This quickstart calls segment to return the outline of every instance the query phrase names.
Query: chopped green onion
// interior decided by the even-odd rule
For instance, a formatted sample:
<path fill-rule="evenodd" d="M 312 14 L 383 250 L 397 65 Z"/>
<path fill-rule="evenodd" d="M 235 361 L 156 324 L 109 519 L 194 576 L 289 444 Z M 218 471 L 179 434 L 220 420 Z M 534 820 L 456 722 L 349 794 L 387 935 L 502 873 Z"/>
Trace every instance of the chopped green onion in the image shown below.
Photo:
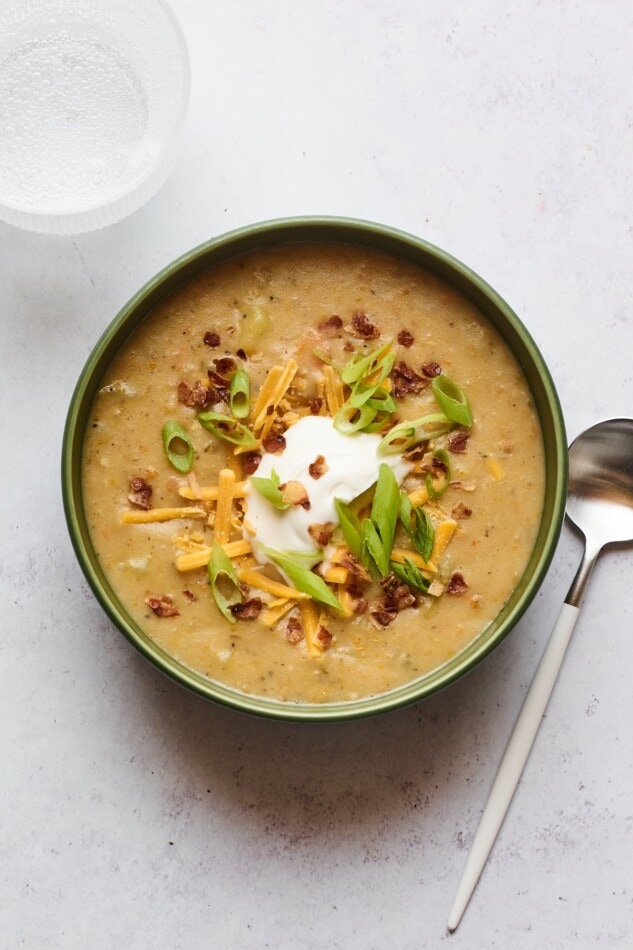
<path fill-rule="evenodd" d="M 443 449 L 439 449 L 433 452 L 433 457 L 437 459 L 442 463 L 443 469 L 443 475 L 439 487 L 435 485 L 429 472 L 426 476 L 426 486 L 428 495 L 430 500 L 435 500 L 442 496 L 449 486 L 451 474 L 450 460 L 447 452 Z"/>
<path fill-rule="evenodd" d="M 171 465 L 180 472 L 184 474 L 190 472 L 193 465 L 194 453 L 194 448 L 190 438 L 181 425 L 173 420 L 168 420 L 164 425 L 162 431 L 162 438 L 165 453 Z M 181 451 L 184 444 L 186 451 Z"/>
<path fill-rule="evenodd" d="M 428 513 L 420 506 L 414 508 L 406 492 L 400 492 L 400 520 L 416 551 L 417 551 L 427 563 L 431 556 L 434 540 L 434 528 Z"/>
<path fill-rule="evenodd" d="M 337 368 L 334 363 L 327 353 L 321 349 L 315 347 L 312 351 L 313 355 L 322 362 L 330 366 L 335 369 Z"/>
<path fill-rule="evenodd" d="M 444 374 L 440 374 L 432 380 L 432 387 L 437 403 L 447 418 L 456 423 L 470 427 L 473 423 L 473 419 L 466 395 L 461 388 Z"/>
<path fill-rule="evenodd" d="M 379 455 L 402 453 L 412 446 L 425 439 L 437 437 L 448 432 L 454 424 L 442 413 L 434 413 L 412 420 L 405 421 L 391 428 L 379 444 L 377 451 Z"/>
<path fill-rule="evenodd" d="M 337 411 L 334 421 L 334 428 L 344 435 L 352 435 L 362 430 L 376 418 L 376 410 L 366 405 L 361 406 L 357 408 L 351 405 L 348 401 Z"/>
<path fill-rule="evenodd" d="M 274 469 L 272 468 L 270 478 L 251 476 L 250 481 L 254 488 L 274 507 L 280 510 L 284 510 L 291 506 L 285 501 L 279 488 L 280 478 Z"/>
<path fill-rule="evenodd" d="M 295 552 L 277 551 L 260 544 L 259 548 L 285 573 L 297 590 L 307 594 L 314 600 L 332 607 L 337 610 L 342 611 L 341 604 L 323 579 L 302 564 L 297 563 L 297 558 L 306 559 L 303 553 Z"/>
<path fill-rule="evenodd" d="M 236 571 L 228 556 L 220 544 L 214 542 L 208 564 L 208 574 L 212 592 L 215 601 L 220 611 L 232 624 L 236 621 L 229 608 L 233 605 L 242 602 L 242 595 Z M 220 581 L 224 582 L 223 587 L 228 589 L 228 594 L 224 593 L 220 587 Z"/>
<path fill-rule="evenodd" d="M 355 512 L 345 503 L 335 497 L 334 502 L 340 525 L 345 541 L 351 552 L 355 557 L 360 558 L 361 554 L 361 545 L 362 531 L 361 524 Z"/>
<path fill-rule="evenodd" d="M 344 383 L 351 385 L 372 374 L 381 367 L 384 360 L 389 360 L 392 355 L 391 352 L 392 340 L 377 349 L 364 356 L 359 353 L 355 354 L 352 358 L 343 368 L 341 372 L 341 377 Z M 391 365 L 386 375 L 388 375 L 393 365 L 393 359 Z"/>
<path fill-rule="evenodd" d="M 248 448 L 257 446 L 258 441 L 249 429 L 231 417 L 210 411 L 198 413 L 198 421 L 206 430 L 228 442 Z"/>
<path fill-rule="evenodd" d="M 366 518 L 362 523 L 361 556 L 361 560 L 364 565 L 374 576 L 377 575 L 384 578 L 388 572 L 388 557 L 381 539 L 374 523 L 371 518 Z"/>
<path fill-rule="evenodd" d="M 405 557 L 403 564 L 391 561 L 390 566 L 391 571 L 401 580 L 409 586 L 415 588 L 423 593 L 427 592 L 431 582 L 423 575 L 419 569 L 410 559 Z"/>
<path fill-rule="evenodd" d="M 248 416 L 250 409 L 250 385 L 247 373 L 242 369 L 238 369 L 231 381 L 229 398 L 230 402 L 231 411 L 236 418 L 242 419 Z"/>
<path fill-rule="evenodd" d="M 381 463 L 370 515 L 371 520 L 376 529 L 384 550 L 384 558 L 380 563 L 388 562 L 393 545 L 393 541 L 399 512 L 400 492 L 397 480 L 391 467 L 385 463 Z"/>

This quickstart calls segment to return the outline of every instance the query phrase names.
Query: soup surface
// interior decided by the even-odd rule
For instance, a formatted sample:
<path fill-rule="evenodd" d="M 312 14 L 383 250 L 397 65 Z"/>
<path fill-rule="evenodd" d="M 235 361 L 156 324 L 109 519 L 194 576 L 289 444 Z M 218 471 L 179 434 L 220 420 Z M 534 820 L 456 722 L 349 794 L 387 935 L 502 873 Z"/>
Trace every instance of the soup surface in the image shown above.
<path fill-rule="evenodd" d="M 420 677 L 450 660 L 481 634 L 513 592 L 531 554 L 543 503 L 544 467 L 541 434 L 525 380 L 503 341 L 470 301 L 434 275 L 397 258 L 343 245 L 295 244 L 259 251 L 209 269 L 165 300 L 133 335 L 107 370 L 93 408 L 84 450 L 83 491 L 88 524 L 102 568 L 129 615 L 165 650 L 190 669 L 240 691 L 292 703 L 336 702 L 383 693 Z"/>

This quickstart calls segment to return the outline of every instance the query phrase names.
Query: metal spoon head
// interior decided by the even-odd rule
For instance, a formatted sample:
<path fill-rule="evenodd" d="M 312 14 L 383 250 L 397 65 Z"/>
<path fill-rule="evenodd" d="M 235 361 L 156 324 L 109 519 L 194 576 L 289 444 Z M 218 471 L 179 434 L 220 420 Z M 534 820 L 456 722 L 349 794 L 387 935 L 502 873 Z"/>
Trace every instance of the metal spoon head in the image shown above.
<path fill-rule="evenodd" d="M 579 435 L 569 447 L 569 479 L 567 515 L 585 536 L 588 545 L 598 549 L 609 543 L 633 541 L 633 419 L 618 418 L 600 422 Z"/>

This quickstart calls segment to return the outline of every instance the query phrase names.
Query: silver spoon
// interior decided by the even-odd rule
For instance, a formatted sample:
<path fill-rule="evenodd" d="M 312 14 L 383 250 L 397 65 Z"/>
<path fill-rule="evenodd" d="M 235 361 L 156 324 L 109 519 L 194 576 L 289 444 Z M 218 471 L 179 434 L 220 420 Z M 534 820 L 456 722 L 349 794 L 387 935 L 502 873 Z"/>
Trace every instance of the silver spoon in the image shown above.
<path fill-rule="evenodd" d="M 605 545 L 633 541 L 633 420 L 621 418 L 600 422 L 579 435 L 569 448 L 569 478 L 567 515 L 585 537 L 584 555 L 519 714 L 483 812 L 448 920 L 449 932 L 456 929 L 485 865 L 520 778 L 551 694 L 578 616 L 583 596 L 598 556 Z"/>

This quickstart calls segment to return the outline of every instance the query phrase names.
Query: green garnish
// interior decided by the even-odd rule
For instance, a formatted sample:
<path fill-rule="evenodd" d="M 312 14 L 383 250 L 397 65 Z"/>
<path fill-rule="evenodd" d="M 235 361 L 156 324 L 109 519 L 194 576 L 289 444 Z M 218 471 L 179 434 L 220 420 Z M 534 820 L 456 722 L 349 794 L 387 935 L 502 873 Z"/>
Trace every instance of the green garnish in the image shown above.
<path fill-rule="evenodd" d="M 379 455 L 402 453 L 414 445 L 423 440 L 440 436 L 451 430 L 453 425 L 452 421 L 442 413 L 434 413 L 412 420 L 407 420 L 391 428 L 379 444 L 377 451 Z"/>
<path fill-rule="evenodd" d="M 194 455 L 194 447 L 188 435 L 179 423 L 173 420 L 168 420 L 164 425 L 162 431 L 162 438 L 165 453 L 171 465 L 180 472 L 184 474 L 190 472 L 193 465 Z M 186 450 L 183 451 L 183 444 Z"/>
<path fill-rule="evenodd" d="M 361 547 L 362 531 L 361 524 L 356 514 L 346 503 L 339 499 L 335 498 L 334 502 L 340 525 L 345 541 L 351 552 L 357 558 L 361 558 Z"/>
<path fill-rule="evenodd" d="M 384 557 L 387 562 L 391 554 L 396 526 L 398 518 L 400 495 L 399 485 L 391 467 L 385 463 L 381 463 L 370 514 L 370 518 L 376 529 L 385 552 Z"/>
<path fill-rule="evenodd" d="M 313 355 L 319 359 L 319 360 L 335 369 L 337 368 L 334 363 L 327 353 L 321 349 L 315 347 L 312 351 Z"/>
<path fill-rule="evenodd" d="M 369 517 L 362 522 L 361 561 L 374 577 L 384 577 L 388 572 L 388 559 L 381 541 L 375 526 Z"/>
<path fill-rule="evenodd" d="M 426 483 L 427 493 L 430 500 L 435 500 L 442 496 L 449 486 L 451 474 L 450 460 L 447 452 L 443 449 L 438 449 L 433 452 L 433 457 L 442 463 L 442 479 L 438 487 L 433 481 L 429 472 L 426 475 Z"/>
<path fill-rule="evenodd" d="M 341 604 L 322 578 L 315 574 L 306 565 L 296 562 L 299 558 L 304 561 L 308 559 L 315 563 L 314 556 L 319 561 L 321 554 L 317 552 L 307 555 L 302 552 L 277 551 L 260 544 L 260 549 L 285 573 L 297 590 L 307 594 L 314 600 L 332 607 L 337 610 L 342 611 Z"/>
<path fill-rule="evenodd" d="M 258 441 L 248 428 L 231 417 L 218 413 L 207 411 L 198 414 L 197 419 L 206 430 L 228 442 L 248 448 L 258 446 Z"/>
<path fill-rule="evenodd" d="M 351 386 L 364 378 L 373 375 L 378 369 L 382 370 L 385 361 L 391 364 L 382 379 L 389 375 L 395 359 L 395 354 L 391 353 L 392 340 L 365 356 L 357 352 L 343 368 L 341 372 L 342 381 Z"/>
<path fill-rule="evenodd" d="M 208 574 L 212 592 L 215 601 L 222 614 L 233 624 L 236 619 L 228 608 L 243 601 L 242 595 L 236 571 L 228 556 L 220 544 L 214 542 L 208 564 Z M 223 587 L 228 590 L 225 594 L 219 585 L 223 581 Z"/>
<path fill-rule="evenodd" d="M 377 414 L 376 410 L 366 404 L 359 407 L 354 407 L 347 401 L 338 411 L 334 420 L 334 428 L 344 435 L 351 435 L 364 429 L 369 424 L 373 422 Z"/>
<path fill-rule="evenodd" d="M 283 500 L 282 492 L 279 490 L 280 478 L 274 469 L 271 470 L 270 478 L 251 476 L 250 481 L 254 488 L 274 507 L 279 510 L 284 510 L 291 506 Z"/>
<path fill-rule="evenodd" d="M 400 492 L 400 498 L 399 513 L 401 522 L 415 549 L 427 563 L 430 558 L 434 541 L 434 528 L 428 513 L 420 506 L 414 508 L 406 492 Z"/>
<path fill-rule="evenodd" d="M 447 418 L 455 423 L 470 427 L 473 423 L 473 419 L 466 395 L 459 386 L 444 374 L 440 374 L 432 380 L 432 387 L 437 403 Z"/>
<path fill-rule="evenodd" d="M 250 409 L 250 385 L 247 373 L 242 369 L 238 369 L 231 381 L 229 398 L 230 402 L 231 411 L 234 417 L 241 419 L 248 416 Z"/>
<path fill-rule="evenodd" d="M 390 567 L 391 571 L 401 580 L 408 585 L 426 594 L 430 585 L 430 581 L 423 575 L 419 569 L 410 559 L 405 557 L 404 563 L 391 562 Z"/>

